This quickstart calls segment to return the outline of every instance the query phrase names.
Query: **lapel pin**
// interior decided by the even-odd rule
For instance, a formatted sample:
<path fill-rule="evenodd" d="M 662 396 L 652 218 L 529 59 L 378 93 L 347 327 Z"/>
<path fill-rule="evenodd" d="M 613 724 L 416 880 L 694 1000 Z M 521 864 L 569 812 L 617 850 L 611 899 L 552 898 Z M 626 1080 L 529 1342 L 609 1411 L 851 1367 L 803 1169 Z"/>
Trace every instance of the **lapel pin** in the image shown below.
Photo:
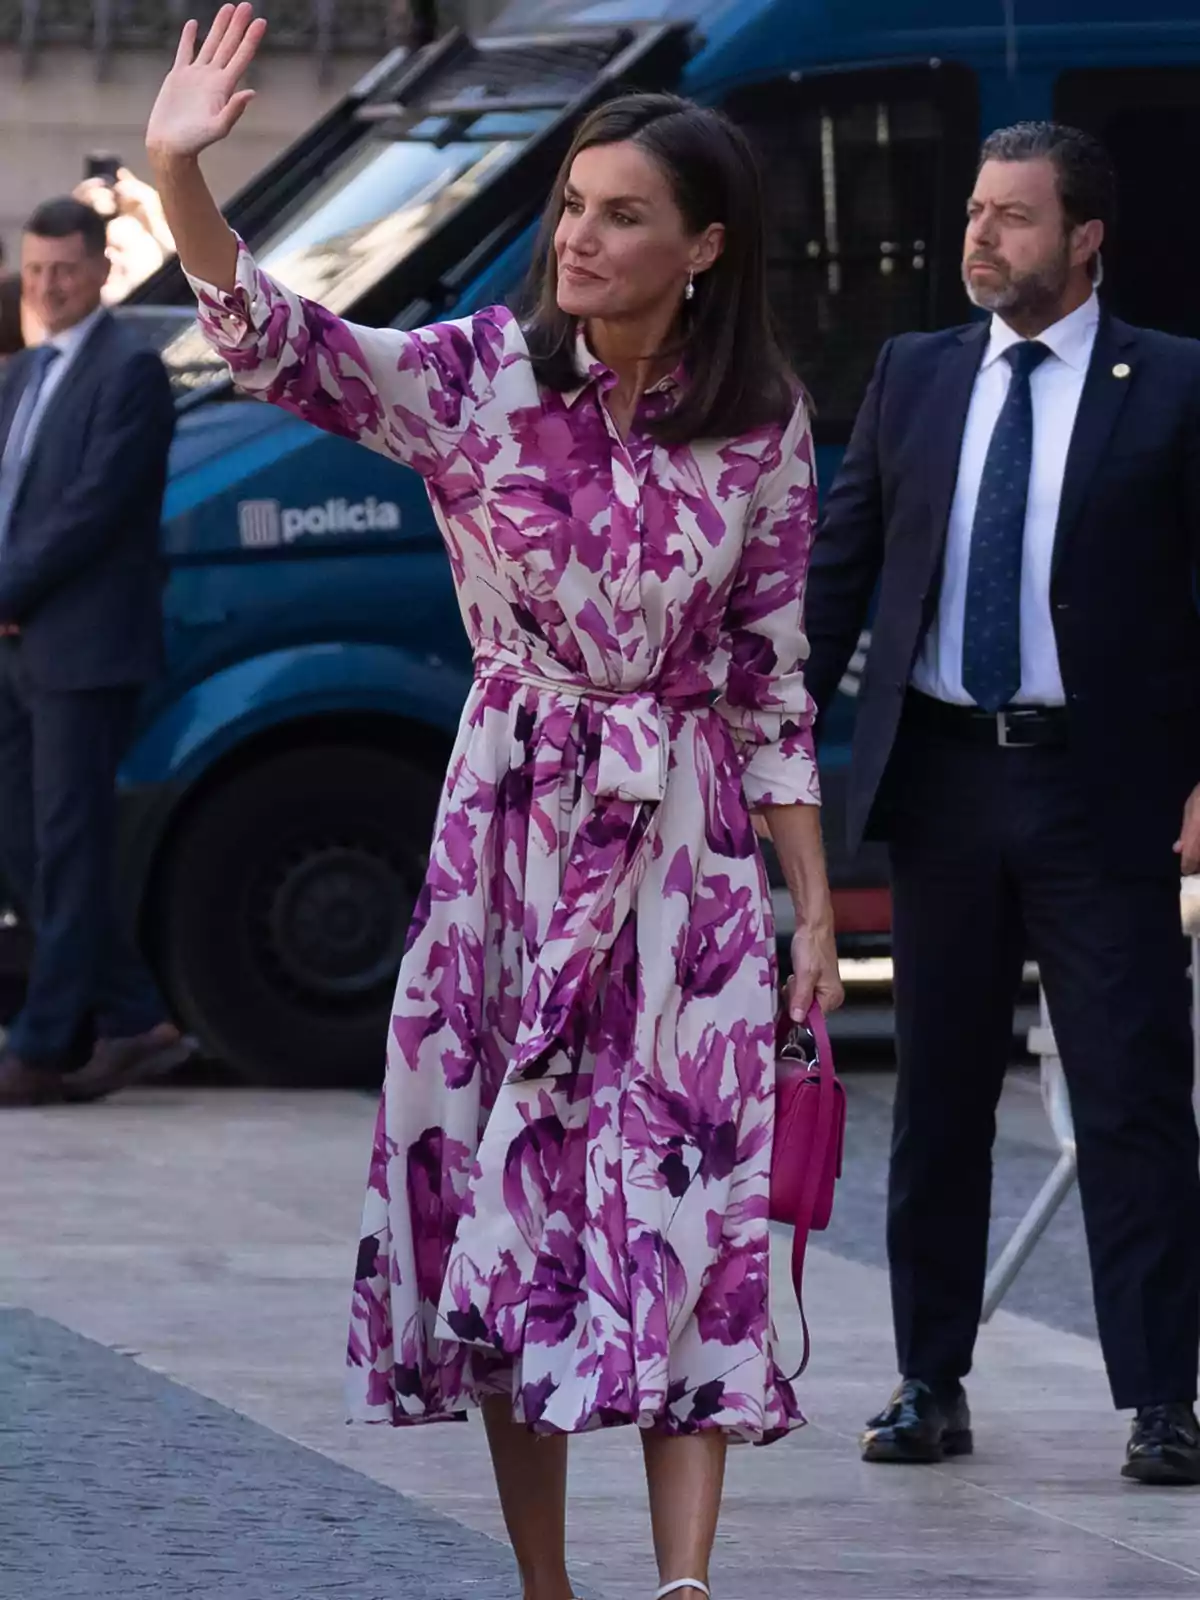
<path fill-rule="evenodd" d="M 1124 379 L 1130 375 L 1131 369 L 1129 365 L 1123 362 L 1115 365 L 1112 370 L 1112 374 L 1115 378 Z"/>

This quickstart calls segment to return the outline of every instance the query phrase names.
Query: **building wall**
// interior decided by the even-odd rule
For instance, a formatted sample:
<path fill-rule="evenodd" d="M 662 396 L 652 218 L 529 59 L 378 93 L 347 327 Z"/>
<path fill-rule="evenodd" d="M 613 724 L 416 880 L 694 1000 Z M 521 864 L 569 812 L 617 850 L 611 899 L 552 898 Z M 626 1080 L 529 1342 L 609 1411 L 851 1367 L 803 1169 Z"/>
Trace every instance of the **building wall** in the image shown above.
<path fill-rule="evenodd" d="M 12 27 L 0 32 L 0 235 L 11 261 L 24 219 L 40 201 L 69 192 L 82 179 L 84 158 L 93 149 L 121 155 L 136 174 L 146 176 L 142 134 L 148 113 L 171 56 L 166 49 L 116 48 L 100 66 L 94 50 L 59 42 L 47 43 L 29 62 L 17 48 Z M 258 97 L 230 140 L 209 152 L 204 165 L 219 200 L 227 199 L 332 105 L 383 53 L 382 41 L 390 35 L 375 18 L 381 48 L 357 55 L 340 49 L 322 63 L 304 49 L 266 50 L 255 66 L 254 85 Z M 483 28 L 500 7 L 500 0 L 444 0 L 438 11 L 443 25 L 459 24 L 471 32 Z M 407 9 L 393 0 L 358 1 L 363 16 Z M 0 3 L 0 18 L 20 12 Z M 81 17 L 91 7 L 72 0 Z M 261 6 L 270 16 L 278 0 Z M 157 0 L 170 11 L 173 0 Z"/>
<path fill-rule="evenodd" d="M 57 49 L 43 57 L 36 75 L 24 78 L 16 50 L 0 50 L 0 234 L 11 257 L 24 219 L 41 200 L 68 192 L 81 180 L 87 152 L 101 149 L 121 155 L 134 172 L 145 176 L 143 134 L 146 118 L 169 61 L 157 52 L 119 52 L 111 58 L 105 80 L 98 82 L 93 55 L 85 50 Z M 335 58 L 326 82 L 319 82 L 314 61 L 301 55 L 268 55 L 256 75 L 257 98 L 231 139 L 208 154 L 204 165 L 219 199 L 228 198 L 341 96 L 375 60 L 368 56 Z"/>

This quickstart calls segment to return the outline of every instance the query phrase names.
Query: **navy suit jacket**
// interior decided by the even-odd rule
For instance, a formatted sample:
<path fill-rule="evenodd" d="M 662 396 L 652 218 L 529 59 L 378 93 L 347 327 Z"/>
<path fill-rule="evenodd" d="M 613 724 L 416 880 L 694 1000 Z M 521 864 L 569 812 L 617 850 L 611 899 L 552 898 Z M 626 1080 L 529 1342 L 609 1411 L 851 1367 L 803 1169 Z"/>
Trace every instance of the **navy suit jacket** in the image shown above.
<path fill-rule="evenodd" d="M 0 563 L 0 621 L 20 624 L 22 660 L 33 689 L 64 691 L 142 684 L 155 675 L 161 665 L 163 565 L 159 546 L 161 513 L 175 413 L 168 380 L 160 358 L 114 318 L 105 313 L 91 333 L 43 411 L 21 482 Z M 7 438 L 23 385 L 27 351 L 10 362 L 0 394 L 0 450 Z"/>
<path fill-rule="evenodd" d="M 1067 704 L 1070 759 L 1079 778 L 1081 808 L 1111 869 L 1136 874 L 1179 870 L 1172 852 L 1187 795 L 1200 780 L 1200 623 L 1194 590 L 1200 547 L 1200 342 L 1131 327 L 1104 315 L 1083 391 L 1067 460 L 1052 565 L 1051 608 Z M 887 838 L 893 750 L 912 667 L 938 604 L 944 546 L 969 400 L 989 335 L 986 322 L 951 331 L 900 336 L 884 347 L 819 526 L 807 591 L 808 685 L 820 709 L 830 703 L 854 650 L 878 585 L 878 604 L 858 707 L 847 803 L 847 829 L 852 849 L 864 837 Z"/>

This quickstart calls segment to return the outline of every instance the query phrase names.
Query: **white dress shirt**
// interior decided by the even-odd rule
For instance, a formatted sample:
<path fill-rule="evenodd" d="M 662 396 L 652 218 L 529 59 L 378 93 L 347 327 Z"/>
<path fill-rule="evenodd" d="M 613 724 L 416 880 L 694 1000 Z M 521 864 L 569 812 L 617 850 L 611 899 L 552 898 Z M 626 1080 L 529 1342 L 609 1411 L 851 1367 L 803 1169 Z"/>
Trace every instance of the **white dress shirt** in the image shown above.
<path fill-rule="evenodd" d="M 1099 322 L 1099 303 L 1094 293 L 1087 302 L 1038 336 L 1051 353 L 1031 375 L 1033 445 L 1022 562 L 1020 608 L 1021 686 L 1016 703 L 1057 706 L 1065 702 L 1050 604 L 1050 572 L 1067 456 Z M 976 378 L 963 433 L 956 487 L 949 517 L 938 610 L 924 640 L 912 674 L 912 686 L 925 694 L 956 704 L 974 704 L 962 683 L 964 623 L 972 527 L 988 448 L 1011 382 L 1012 370 L 1001 354 L 1022 338 L 997 316 L 993 316 L 987 349 Z"/>

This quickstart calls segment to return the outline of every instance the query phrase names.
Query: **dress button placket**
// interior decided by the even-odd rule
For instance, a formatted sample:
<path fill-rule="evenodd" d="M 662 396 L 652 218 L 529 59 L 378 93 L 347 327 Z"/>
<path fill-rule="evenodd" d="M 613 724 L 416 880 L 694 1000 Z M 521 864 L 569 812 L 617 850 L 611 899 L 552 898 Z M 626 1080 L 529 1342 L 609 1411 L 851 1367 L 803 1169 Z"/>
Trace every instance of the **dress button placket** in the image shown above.
<path fill-rule="evenodd" d="M 620 437 L 606 405 L 603 412 L 613 441 L 612 482 L 617 504 L 625 514 L 624 538 L 614 553 L 614 579 L 612 597 L 614 624 L 624 661 L 632 668 L 644 654 L 645 641 L 641 625 L 641 545 L 644 523 L 643 495 L 632 452 L 627 441 Z M 642 675 L 635 671 L 625 676 L 628 687 L 636 687 Z M 630 623 L 636 618 L 640 626 L 631 631 Z"/>

